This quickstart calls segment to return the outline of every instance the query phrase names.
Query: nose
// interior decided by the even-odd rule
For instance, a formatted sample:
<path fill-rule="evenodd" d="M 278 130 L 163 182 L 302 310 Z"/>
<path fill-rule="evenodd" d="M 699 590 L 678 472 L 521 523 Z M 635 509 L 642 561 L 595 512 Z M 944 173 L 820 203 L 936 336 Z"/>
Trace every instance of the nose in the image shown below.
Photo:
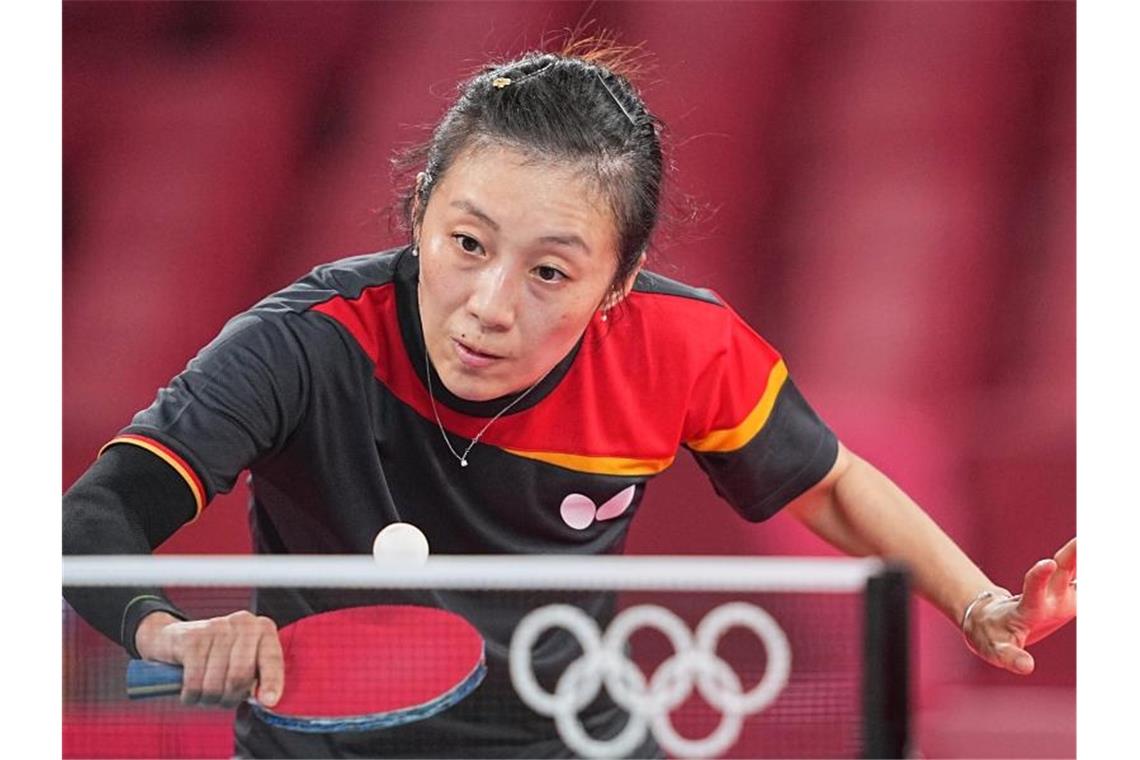
<path fill-rule="evenodd" d="M 475 286 L 468 300 L 468 310 L 485 329 L 500 331 L 511 329 L 515 321 L 518 293 L 518 283 L 509 268 L 499 263 L 485 267 L 480 270 L 476 279 Z"/>

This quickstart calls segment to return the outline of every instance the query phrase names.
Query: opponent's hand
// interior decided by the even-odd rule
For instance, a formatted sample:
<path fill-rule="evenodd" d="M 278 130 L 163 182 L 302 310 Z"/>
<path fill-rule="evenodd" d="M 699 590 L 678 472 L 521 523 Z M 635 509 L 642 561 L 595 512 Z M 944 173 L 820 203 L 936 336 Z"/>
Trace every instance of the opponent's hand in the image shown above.
<path fill-rule="evenodd" d="M 164 612 L 155 612 L 143 618 L 136 633 L 136 649 L 143 658 L 180 665 L 184 668 L 181 696 L 182 703 L 234 707 L 256 690 L 258 700 L 267 706 L 277 704 L 284 687 L 283 655 L 275 623 L 267 617 L 256 616 L 247 611 L 238 611 L 225 616 L 193 621 L 182 621 Z"/>
<path fill-rule="evenodd" d="M 1050 559 L 1044 559 L 1034 564 L 1025 576 L 1022 593 L 1008 598 L 998 598 L 976 604 L 962 625 L 969 647 L 987 662 L 1015 673 L 1025 675 L 1031 673 L 1035 666 L 1033 658 L 1025 648 L 1046 637 L 1073 619 L 1076 614 L 1076 541 L 1074 537 Z"/>

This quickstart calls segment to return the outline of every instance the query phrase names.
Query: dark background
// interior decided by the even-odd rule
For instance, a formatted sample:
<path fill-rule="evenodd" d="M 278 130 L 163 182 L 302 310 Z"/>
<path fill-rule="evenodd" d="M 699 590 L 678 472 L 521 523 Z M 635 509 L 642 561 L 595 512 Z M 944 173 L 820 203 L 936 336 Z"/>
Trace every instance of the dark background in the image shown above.
<path fill-rule="evenodd" d="M 105 442 L 234 314 L 323 261 L 404 242 L 386 213 L 395 198 L 390 160 L 396 150 L 425 139 L 464 76 L 486 59 L 512 56 L 585 18 L 646 49 L 653 67 L 640 83 L 649 104 L 669 125 L 673 201 L 701 209 L 697 220 L 663 229 L 649 263 L 660 272 L 717 290 L 783 352 L 800 388 L 848 446 L 880 467 L 916 498 L 999 584 L 1018 586 L 1024 570 L 1075 534 L 1075 5 L 1071 3 L 63 3 L 64 487 L 76 479 Z M 1038 673 L 1026 680 L 990 669 L 966 654 L 954 627 L 923 603 L 918 606 L 920 749 L 928 756 L 1073 756 L 1075 627 L 1036 647 Z M 719 502 L 697 468 L 685 456 L 652 486 L 630 542 L 635 553 L 834 554 L 786 516 L 750 527 Z M 244 489 L 239 487 L 162 548 L 174 552 L 247 552 Z"/>

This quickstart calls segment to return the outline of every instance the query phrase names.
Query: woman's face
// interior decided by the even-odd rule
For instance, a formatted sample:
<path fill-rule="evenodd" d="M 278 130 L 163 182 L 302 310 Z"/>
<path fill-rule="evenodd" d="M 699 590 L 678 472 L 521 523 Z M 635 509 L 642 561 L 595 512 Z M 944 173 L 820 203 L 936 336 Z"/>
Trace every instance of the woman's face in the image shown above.
<path fill-rule="evenodd" d="M 529 388 L 569 353 L 605 299 L 617 267 L 616 233 L 611 212 L 589 185 L 568 166 L 526 159 L 521 153 L 493 145 L 461 154 L 433 189 L 418 230 L 420 258 L 419 298 L 422 326 L 429 356 L 444 384 L 455 396 L 474 401 L 488 400 Z"/>

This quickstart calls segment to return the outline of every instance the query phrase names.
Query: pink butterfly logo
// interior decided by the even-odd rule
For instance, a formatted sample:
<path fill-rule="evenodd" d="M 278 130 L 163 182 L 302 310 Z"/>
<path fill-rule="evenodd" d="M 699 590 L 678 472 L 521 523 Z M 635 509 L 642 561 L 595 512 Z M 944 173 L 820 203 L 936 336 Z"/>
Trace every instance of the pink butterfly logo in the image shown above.
<path fill-rule="evenodd" d="M 615 495 L 598 507 L 590 497 L 581 494 L 573 493 L 565 497 L 561 504 L 560 513 L 565 523 L 572 528 L 579 530 L 583 530 L 590 526 L 595 520 L 602 521 L 613 519 L 623 514 L 631 504 L 636 490 L 636 485 L 631 485 Z"/>

